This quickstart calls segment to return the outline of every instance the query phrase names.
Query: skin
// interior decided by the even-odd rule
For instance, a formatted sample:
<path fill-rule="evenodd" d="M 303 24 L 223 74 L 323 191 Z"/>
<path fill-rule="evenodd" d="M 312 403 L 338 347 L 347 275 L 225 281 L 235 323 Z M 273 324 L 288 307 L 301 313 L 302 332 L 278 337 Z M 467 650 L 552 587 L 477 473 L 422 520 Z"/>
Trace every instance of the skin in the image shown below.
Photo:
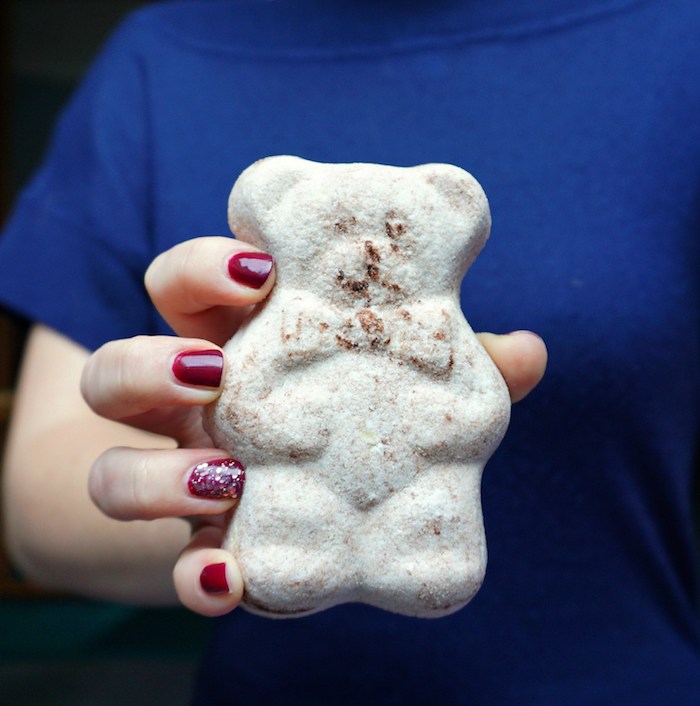
<path fill-rule="evenodd" d="M 230 279 L 226 263 L 235 252 L 254 250 L 251 246 L 227 238 L 209 237 L 187 241 L 157 257 L 144 278 L 152 301 L 179 337 L 138 337 L 108 343 L 92 354 L 50 328 L 36 324 L 31 333 L 22 367 L 4 465 L 3 490 L 6 542 L 15 564 L 27 578 L 43 586 L 95 598 L 140 604 L 169 605 L 179 601 L 191 610 L 209 616 L 225 614 L 238 605 L 244 587 L 233 557 L 220 549 L 225 513 L 236 501 L 195 498 L 188 491 L 187 480 L 194 465 L 228 455 L 213 447 L 200 425 L 200 407 L 215 400 L 220 390 L 180 384 L 172 373 L 173 359 L 181 352 L 222 346 L 232 335 L 250 307 L 266 297 L 274 283 L 274 269 L 262 289 L 251 289 Z M 522 400 L 543 377 L 547 359 L 546 346 L 536 334 L 522 331 L 506 335 L 480 334 L 480 340 L 504 376 L 514 402 Z M 202 590 L 198 577 L 205 566 L 224 562 L 230 592 L 212 596 Z"/>

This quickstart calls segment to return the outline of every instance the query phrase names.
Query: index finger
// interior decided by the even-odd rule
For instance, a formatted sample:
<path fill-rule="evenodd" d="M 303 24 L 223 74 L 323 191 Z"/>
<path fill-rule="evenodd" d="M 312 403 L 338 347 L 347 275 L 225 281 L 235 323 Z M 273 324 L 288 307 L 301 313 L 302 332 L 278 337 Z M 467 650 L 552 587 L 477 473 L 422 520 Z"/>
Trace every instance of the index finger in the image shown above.
<path fill-rule="evenodd" d="M 156 308 L 173 330 L 181 336 L 201 338 L 220 345 L 229 339 L 254 305 L 260 302 L 269 294 L 275 280 L 274 263 L 272 256 L 244 242 L 221 236 L 198 237 L 181 243 L 159 255 L 148 268 L 145 277 L 146 288 Z"/>

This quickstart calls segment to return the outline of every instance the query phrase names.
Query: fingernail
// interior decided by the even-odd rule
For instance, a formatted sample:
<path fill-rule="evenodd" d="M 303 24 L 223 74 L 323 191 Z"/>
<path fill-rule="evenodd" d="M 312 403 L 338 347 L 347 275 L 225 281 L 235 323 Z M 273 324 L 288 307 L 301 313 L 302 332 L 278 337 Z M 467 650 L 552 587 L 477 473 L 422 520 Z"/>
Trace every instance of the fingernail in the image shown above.
<path fill-rule="evenodd" d="M 260 289 L 265 283 L 272 270 L 273 264 L 273 257 L 265 253 L 255 252 L 240 252 L 232 256 L 228 262 L 228 270 L 232 279 L 239 283 L 254 289 Z"/>
<path fill-rule="evenodd" d="M 218 349 L 206 350 L 183 351 L 176 356 L 172 366 L 173 374 L 179 382 L 189 385 L 211 387 L 215 388 L 220 386 L 223 369 L 223 354 Z"/>
<path fill-rule="evenodd" d="M 245 481 L 245 469 L 240 462 L 232 458 L 224 458 L 201 463 L 192 470 L 188 480 L 188 487 L 190 492 L 197 497 L 220 499 L 238 499 L 242 494 Z"/>
<path fill-rule="evenodd" d="M 231 593 L 226 575 L 226 563 L 219 563 L 205 566 L 200 575 L 200 585 L 205 592 L 211 595 L 219 595 Z"/>

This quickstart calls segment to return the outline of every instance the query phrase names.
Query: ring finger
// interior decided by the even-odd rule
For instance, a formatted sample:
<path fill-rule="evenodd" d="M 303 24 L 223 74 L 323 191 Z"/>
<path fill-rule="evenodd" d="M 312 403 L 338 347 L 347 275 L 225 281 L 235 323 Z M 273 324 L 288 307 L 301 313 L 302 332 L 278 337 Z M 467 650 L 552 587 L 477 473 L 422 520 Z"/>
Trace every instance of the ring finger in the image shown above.
<path fill-rule="evenodd" d="M 222 514 L 235 505 L 242 493 L 245 480 L 245 469 L 238 461 L 215 449 L 187 449 L 149 450 L 115 447 L 104 452 L 93 465 L 89 479 L 89 490 L 92 500 L 106 515 L 119 520 L 147 520 L 171 516 L 179 517 Z"/>

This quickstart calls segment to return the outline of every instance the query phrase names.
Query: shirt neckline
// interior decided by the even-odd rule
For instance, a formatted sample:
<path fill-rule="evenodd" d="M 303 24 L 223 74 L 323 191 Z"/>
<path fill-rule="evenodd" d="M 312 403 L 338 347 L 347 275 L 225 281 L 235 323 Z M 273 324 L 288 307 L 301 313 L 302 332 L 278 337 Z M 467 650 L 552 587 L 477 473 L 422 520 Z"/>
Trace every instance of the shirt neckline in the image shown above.
<path fill-rule="evenodd" d="M 495 41 L 554 31 L 589 22 L 628 10 L 651 0 L 246 0 L 198 2 L 187 1 L 170 4 L 189 14 L 187 22 L 159 23 L 159 28 L 176 35 L 177 39 L 201 48 L 242 55 L 272 58 L 312 58 L 397 53 L 442 45 Z M 209 13 L 200 12 L 203 5 L 209 7 Z"/>

